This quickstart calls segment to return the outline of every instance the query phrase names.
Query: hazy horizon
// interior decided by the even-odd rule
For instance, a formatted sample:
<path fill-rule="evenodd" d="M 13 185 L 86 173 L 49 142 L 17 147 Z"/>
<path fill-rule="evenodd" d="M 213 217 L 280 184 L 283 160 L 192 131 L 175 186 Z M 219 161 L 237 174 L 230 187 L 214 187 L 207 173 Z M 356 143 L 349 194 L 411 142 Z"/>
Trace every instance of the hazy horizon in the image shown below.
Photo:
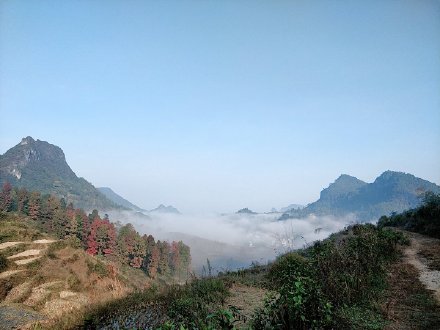
<path fill-rule="evenodd" d="M 342 174 L 349 174 L 369 183 L 386 170 L 406 172 L 438 184 L 440 179 L 440 1 L 399 2 L 241 1 L 202 2 L 198 1 L 44 1 L 0 1 L 0 150 L 1 155 L 27 135 L 62 147 L 72 171 L 98 187 L 108 187 L 139 207 L 151 209 L 160 204 L 172 205 L 184 213 L 216 213 L 233 212 L 245 206 L 260 213 L 293 204 L 307 204 L 318 199 L 320 191 Z"/>

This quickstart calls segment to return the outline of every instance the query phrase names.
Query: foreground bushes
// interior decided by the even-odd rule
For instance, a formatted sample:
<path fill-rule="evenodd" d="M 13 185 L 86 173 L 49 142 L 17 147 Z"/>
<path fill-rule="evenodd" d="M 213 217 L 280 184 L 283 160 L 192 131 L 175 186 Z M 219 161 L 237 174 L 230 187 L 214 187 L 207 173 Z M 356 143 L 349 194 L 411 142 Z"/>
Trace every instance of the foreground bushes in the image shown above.
<path fill-rule="evenodd" d="M 390 216 L 383 216 L 379 219 L 378 226 L 383 227 L 389 226 L 396 227 L 400 227 L 410 231 L 412 231 L 437 238 L 440 238 L 440 194 L 436 194 L 429 192 L 425 194 L 422 205 L 417 208 L 409 210 L 399 214 L 393 214 Z"/>
<path fill-rule="evenodd" d="M 372 225 L 356 225 L 339 234 L 335 235 L 323 242 L 319 242 L 306 250 L 281 256 L 272 266 L 268 275 L 272 288 L 277 293 L 268 298 L 263 308 L 256 312 L 253 327 L 257 329 L 294 329 L 351 328 L 367 328 L 374 329 L 378 322 L 371 322 L 371 318 L 362 315 L 371 315 L 370 311 L 385 285 L 385 266 L 397 256 L 397 245 L 405 241 L 403 234 L 384 229 L 379 229 Z M 364 319 L 366 324 L 361 324 Z"/>

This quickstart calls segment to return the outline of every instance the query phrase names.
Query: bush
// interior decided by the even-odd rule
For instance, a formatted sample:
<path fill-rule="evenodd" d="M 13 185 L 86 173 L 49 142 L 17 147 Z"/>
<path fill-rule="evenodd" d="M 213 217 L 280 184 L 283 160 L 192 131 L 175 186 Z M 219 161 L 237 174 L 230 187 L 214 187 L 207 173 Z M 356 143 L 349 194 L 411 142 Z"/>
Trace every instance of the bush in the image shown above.
<path fill-rule="evenodd" d="M 373 329 L 383 323 L 381 315 L 371 306 L 385 287 L 386 283 L 386 265 L 398 255 L 398 244 L 407 243 L 406 237 L 401 233 L 386 229 L 380 229 L 370 224 L 352 226 L 322 242 L 318 242 L 308 249 L 300 251 L 301 255 L 297 253 L 289 253 L 278 258 L 271 267 L 268 273 L 268 277 L 271 288 L 276 292 L 268 297 L 263 307 L 255 314 L 253 325 L 255 329 L 319 329 L 345 325 L 349 328 L 363 328 L 362 324 L 366 324 L 371 321 L 371 326 L 364 329 Z"/>
<path fill-rule="evenodd" d="M 5 271 L 8 267 L 9 266 L 9 262 L 7 258 L 7 257 L 2 254 L 0 254 L 0 272 L 1 272 Z"/>
<path fill-rule="evenodd" d="M 268 276 L 277 294 L 269 297 L 266 301 L 263 308 L 257 311 L 253 324 L 255 329 L 299 329 L 308 328 L 317 329 L 324 328 L 332 324 L 332 305 L 322 292 L 321 284 L 315 275 L 309 260 L 295 253 L 289 253 L 280 257 L 270 268 Z"/>
<path fill-rule="evenodd" d="M 399 214 L 393 214 L 388 217 L 383 215 L 378 222 L 378 227 L 382 228 L 387 226 L 398 227 L 411 231 L 438 238 L 440 238 L 440 194 L 436 194 L 429 192 L 424 196 L 422 205 L 417 208 L 406 211 Z"/>
<path fill-rule="evenodd" d="M 179 326 L 183 326 L 193 328 L 199 328 L 205 325 L 209 314 L 215 311 L 217 306 L 224 303 L 225 299 L 229 294 L 228 289 L 222 280 L 214 278 L 207 278 L 205 279 L 195 280 L 191 283 L 183 287 L 175 286 L 171 287 L 165 299 L 169 308 L 167 314 L 174 323 Z"/>

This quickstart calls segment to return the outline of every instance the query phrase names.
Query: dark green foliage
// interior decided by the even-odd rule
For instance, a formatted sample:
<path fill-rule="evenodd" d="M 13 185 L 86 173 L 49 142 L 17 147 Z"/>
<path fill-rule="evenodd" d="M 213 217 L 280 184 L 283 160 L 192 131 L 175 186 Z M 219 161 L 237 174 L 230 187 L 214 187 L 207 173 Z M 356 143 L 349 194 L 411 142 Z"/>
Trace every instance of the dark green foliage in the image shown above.
<path fill-rule="evenodd" d="M 339 309 L 337 317 L 338 321 L 338 327 L 341 329 L 347 329 L 370 330 L 380 330 L 384 328 L 389 322 L 385 321 L 380 313 L 380 311 L 371 306 L 359 306 L 355 305 L 350 307 L 344 306 Z"/>
<path fill-rule="evenodd" d="M 359 325 L 371 323 L 372 327 L 364 329 L 375 329 L 375 325 L 383 324 L 383 320 L 373 305 L 385 287 L 386 271 L 386 265 L 398 256 L 397 245 L 405 241 L 403 234 L 386 229 L 379 229 L 372 225 L 356 225 L 322 242 L 319 242 L 306 250 L 300 251 L 301 255 L 296 253 L 289 253 L 278 258 L 269 269 L 268 275 L 269 287 L 277 293 L 269 296 L 264 305 L 255 315 L 253 326 L 257 329 L 314 329 L 333 328 L 337 325 L 347 324 L 347 328 L 363 328 Z"/>
<path fill-rule="evenodd" d="M 8 268 L 9 264 L 8 259 L 2 254 L 0 254 L 0 272 L 2 272 L 6 270 Z"/>
<path fill-rule="evenodd" d="M 440 194 L 436 194 L 429 192 L 424 196 L 422 205 L 418 207 L 399 214 L 394 213 L 390 216 L 383 216 L 379 219 L 378 226 L 383 227 L 390 226 L 403 228 L 403 229 L 416 232 L 433 237 L 440 238 Z"/>
<path fill-rule="evenodd" d="M 332 319 L 332 305 L 326 296 L 324 296 L 321 285 L 314 274 L 311 261 L 295 253 L 289 253 L 278 258 L 269 271 L 268 277 L 272 284 L 272 288 L 277 291 L 277 295 L 272 296 L 268 298 L 262 310 L 257 312 L 254 320 L 254 324 L 255 329 L 303 329 L 312 328 L 317 329 L 324 328 L 331 325 Z"/>

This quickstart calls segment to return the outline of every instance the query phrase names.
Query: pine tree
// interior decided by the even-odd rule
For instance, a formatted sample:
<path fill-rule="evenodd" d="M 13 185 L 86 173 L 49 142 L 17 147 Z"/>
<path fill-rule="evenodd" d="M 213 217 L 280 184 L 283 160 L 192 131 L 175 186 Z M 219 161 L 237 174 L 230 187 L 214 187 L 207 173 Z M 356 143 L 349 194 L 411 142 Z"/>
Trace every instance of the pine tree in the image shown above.
<path fill-rule="evenodd" d="M 181 270 L 188 278 L 190 270 L 191 266 L 191 259 L 190 248 L 181 241 L 179 241 L 178 244 L 180 254 L 181 262 Z"/>
<path fill-rule="evenodd" d="M 160 250 L 160 257 L 158 269 L 161 275 L 169 275 L 170 273 L 170 268 L 169 264 L 170 260 L 170 245 L 168 242 L 164 241 L 162 243 L 158 242 L 158 246 Z"/>
<path fill-rule="evenodd" d="M 179 247 L 177 242 L 173 241 L 171 245 L 171 256 L 170 265 L 172 272 L 173 275 L 177 275 L 180 279 L 181 263 L 180 256 L 180 252 Z"/>
<path fill-rule="evenodd" d="M 152 249 L 151 254 L 149 259 L 148 268 L 148 273 L 151 278 L 156 278 L 157 274 L 160 256 L 160 252 L 158 247 L 156 246 L 155 245 Z"/>
<path fill-rule="evenodd" d="M 30 195 L 29 202 L 29 215 L 32 220 L 37 221 L 40 219 L 41 201 L 41 197 L 39 192 L 38 192 L 33 191 Z"/>
<path fill-rule="evenodd" d="M 16 193 L 17 203 L 16 201 L 17 207 L 17 211 L 20 213 L 24 214 L 28 214 L 28 209 L 29 195 L 28 191 L 24 188 L 20 188 L 22 189 L 18 189 Z"/>
<path fill-rule="evenodd" d="M 12 187 L 10 183 L 9 182 L 5 182 L 3 185 L 2 192 L 1 190 L 0 197 L 0 210 L 3 211 L 7 212 L 11 210 L 10 209 L 12 202 L 12 197 L 11 195 L 12 191 Z"/>
<path fill-rule="evenodd" d="M 71 203 L 67 206 L 65 214 L 67 221 L 65 231 L 65 236 L 68 237 L 77 237 L 78 229 L 78 224 L 76 211 L 74 208 L 72 203 Z"/>

